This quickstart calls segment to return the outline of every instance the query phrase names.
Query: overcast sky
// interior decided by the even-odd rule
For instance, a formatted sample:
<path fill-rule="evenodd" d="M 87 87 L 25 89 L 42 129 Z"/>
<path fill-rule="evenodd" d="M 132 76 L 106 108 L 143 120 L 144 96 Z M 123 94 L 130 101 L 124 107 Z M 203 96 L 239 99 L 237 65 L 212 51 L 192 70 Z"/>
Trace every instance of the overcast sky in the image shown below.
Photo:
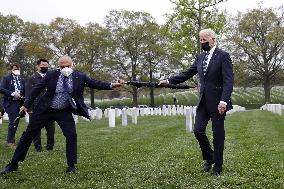
<path fill-rule="evenodd" d="M 160 24 L 165 23 L 165 13 L 171 13 L 173 5 L 169 0 L 0 0 L 0 11 L 3 15 L 12 14 L 17 15 L 25 21 L 31 21 L 39 23 L 49 23 L 53 19 L 57 17 L 70 18 L 75 20 L 83 25 L 89 22 L 94 22 L 102 24 L 105 17 L 111 9 L 119 9 L 149 12 L 157 21 Z M 225 3 L 222 3 L 221 8 L 226 9 L 229 13 L 234 14 L 238 11 L 245 11 L 246 9 L 257 8 L 259 0 L 229 0 Z M 262 0 L 264 3 L 264 7 L 278 7 L 284 4 L 284 0 Z"/>

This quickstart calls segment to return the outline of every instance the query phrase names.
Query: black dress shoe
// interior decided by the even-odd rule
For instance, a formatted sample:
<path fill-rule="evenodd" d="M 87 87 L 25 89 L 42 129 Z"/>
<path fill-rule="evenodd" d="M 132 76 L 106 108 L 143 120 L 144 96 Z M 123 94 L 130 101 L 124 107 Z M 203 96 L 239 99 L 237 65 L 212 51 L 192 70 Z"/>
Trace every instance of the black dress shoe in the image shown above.
<path fill-rule="evenodd" d="M 222 172 L 217 171 L 213 171 L 212 174 L 213 175 L 217 177 L 219 177 L 221 173 Z"/>
<path fill-rule="evenodd" d="M 212 166 L 212 164 L 215 162 L 208 160 L 207 159 L 203 166 L 203 171 L 205 172 L 209 172 Z"/>
<path fill-rule="evenodd" d="M 18 169 L 18 164 L 14 164 L 10 163 L 2 170 L 1 169 L 0 175 L 2 175 L 10 173 L 14 171 L 17 171 Z"/>
<path fill-rule="evenodd" d="M 78 169 L 74 166 L 69 166 L 66 171 L 66 173 L 75 173 L 77 170 Z"/>

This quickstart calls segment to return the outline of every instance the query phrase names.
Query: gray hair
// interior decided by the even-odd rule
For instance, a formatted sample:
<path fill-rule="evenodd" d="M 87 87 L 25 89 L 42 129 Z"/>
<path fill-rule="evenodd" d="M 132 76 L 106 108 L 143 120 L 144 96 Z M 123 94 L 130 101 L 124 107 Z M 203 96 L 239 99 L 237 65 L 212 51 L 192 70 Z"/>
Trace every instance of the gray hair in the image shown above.
<path fill-rule="evenodd" d="M 203 33 L 211 37 L 216 39 L 217 37 L 216 33 L 211 29 L 209 27 L 208 29 L 204 29 L 199 32 L 199 34 Z"/>

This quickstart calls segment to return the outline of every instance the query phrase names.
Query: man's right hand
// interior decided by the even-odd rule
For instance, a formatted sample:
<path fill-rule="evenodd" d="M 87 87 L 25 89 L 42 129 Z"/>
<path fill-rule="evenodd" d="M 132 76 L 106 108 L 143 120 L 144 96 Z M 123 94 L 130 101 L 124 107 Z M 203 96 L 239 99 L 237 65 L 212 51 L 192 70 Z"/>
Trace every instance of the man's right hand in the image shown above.
<path fill-rule="evenodd" d="M 158 85 L 169 84 L 168 80 L 160 80 Z"/>
<path fill-rule="evenodd" d="M 21 111 L 27 112 L 29 110 L 24 106 L 23 105 L 20 109 L 19 113 L 23 112 Z"/>
<path fill-rule="evenodd" d="M 21 95 L 17 93 L 15 93 L 14 96 L 15 99 L 18 100 L 21 98 Z"/>

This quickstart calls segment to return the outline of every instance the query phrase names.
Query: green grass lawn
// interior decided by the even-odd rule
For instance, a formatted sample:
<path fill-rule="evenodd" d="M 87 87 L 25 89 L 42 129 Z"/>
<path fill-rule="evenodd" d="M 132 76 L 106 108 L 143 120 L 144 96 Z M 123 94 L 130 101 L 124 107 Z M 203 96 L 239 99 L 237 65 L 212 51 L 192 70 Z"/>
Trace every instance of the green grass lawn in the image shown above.
<path fill-rule="evenodd" d="M 122 127 L 118 119 L 116 128 L 108 128 L 108 123 L 106 119 L 89 122 L 81 120 L 77 128 L 78 134 L 78 172 L 74 174 L 66 174 L 65 151 L 65 141 L 59 128 L 57 126 L 55 150 L 51 152 L 44 151 L 40 153 L 35 152 L 34 146 L 30 148 L 26 161 L 20 164 L 19 171 L 5 176 L 0 176 L 0 188 L 10 189 L 21 188 L 122 188 L 194 188 L 198 189 L 205 188 L 228 188 L 232 189 L 243 188 L 279 189 L 284 188 L 284 116 L 278 116 L 268 112 L 253 111 L 237 113 L 227 116 L 226 123 L 226 137 L 224 159 L 224 170 L 221 177 L 216 178 L 207 173 L 202 173 L 200 169 L 203 162 L 198 145 L 193 133 L 186 133 L 185 128 L 185 117 L 138 117 L 138 125 L 130 125 L 126 127 Z M 5 146 L 7 121 L 0 128 L 0 166 L 4 167 L 12 155 L 13 150 Z M 26 124 L 21 123 L 17 137 L 17 139 L 22 132 Z M 212 138 L 211 125 L 207 131 L 211 140 Z M 45 144 L 44 130 L 43 132 L 43 143 Z"/>

